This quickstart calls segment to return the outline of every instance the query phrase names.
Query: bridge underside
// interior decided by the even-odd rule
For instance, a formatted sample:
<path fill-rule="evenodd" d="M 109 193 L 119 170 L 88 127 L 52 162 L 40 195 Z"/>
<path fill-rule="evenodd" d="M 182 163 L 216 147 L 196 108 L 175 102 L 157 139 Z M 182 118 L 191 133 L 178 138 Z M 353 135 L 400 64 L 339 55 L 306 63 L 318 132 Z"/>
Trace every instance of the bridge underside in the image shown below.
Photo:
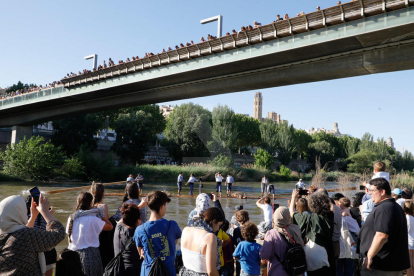
<path fill-rule="evenodd" d="M 179 74 L 170 75 L 165 77 L 106 88 L 77 95 L 63 97 L 0 110 L 0 126 L 32 125 L 37 123 L 68 116 L 126 107 L 215 95 L 220 94 L 276 87 L 372 74 L 414 69 L 414 23 L 364 34 L 325 42 L 308 46 L 250 58 Z M 261 44 L 251 46 L 260 49 Z"/>

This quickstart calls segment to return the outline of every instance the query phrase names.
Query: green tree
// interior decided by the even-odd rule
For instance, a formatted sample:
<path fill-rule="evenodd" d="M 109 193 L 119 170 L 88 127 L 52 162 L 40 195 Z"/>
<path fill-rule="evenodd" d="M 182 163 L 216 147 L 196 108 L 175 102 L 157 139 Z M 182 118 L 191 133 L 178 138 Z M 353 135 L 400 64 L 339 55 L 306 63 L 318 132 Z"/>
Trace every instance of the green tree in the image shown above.
<path fill-rule="evenodd" d="M 275 153 L 275 152 L 278 148 L 279 143 L 278 142 L 278 125 L 274 121 L 270 119 L 266 119 L 265 121 L 260 124 L 260 130 L 261 138 L 263 145 L 265 149 L 273 154 Z"/>
<path fill-rule="evenodd" d="M 165 135 L 168 140 L 168 144 L 167 148 L 174 159 L 180 162 L 184 156 L 189 157 L 206 157 L 211 155 L 206 146 L 208 141 L 211 141 L 212 128 L 211 123 L 212 117 L 211 112 L 199 105 L 195 105 L 194 103 L 189 103 L 187 104 L 182 104 L 174 108 L 174 111 L 170 114 L 165 131 Z"/>
<path fill-rule="evenodd" d="M 254 155 L 255 160 L 255 164 L 256 166 L 268 169 L 271 169 L 271 166 L 274 162 L 273 156 L 267 151 L 263 149 L 258 149 L 257 152 L 258 153 Z"/>
<path fill-rule="evenodd" d="M 291 176 L 291 170 L 285 166 L 283 165 L 280 166 L 280 171 L 281 175 L 282 175 L 288 178 Z"/>
<path fill-rule="evenodd" d="M 260 121 L 254 118 L 245 116 L 241 114 L 235 114 L 233 120 L 235 123 L 237 135 L 235 140 L 235 144 L 239 150 L 239 155 L 241 149 L 250 146 L 252 150 L 255 146 L 260 146 L 262 142 L 261 138 L 260 125 Z"/>
<path fill-rule="evenodd" d="M 12 92 L 14 92 L 18 90 L 23 90 L 27 88 L 29 88 L 37 85 L 33 84 L 24 84 L 20 81 L 19 80 L 17 84 L 14 84 L 6 90 L 7 93 Z"/>
<path fill-rule="evenodd" d="M 93 154 L 94 149 L 87 144 L 84 144 L 79 147 L 79 151 L 74 154 L 73 158 L 78 160 L 82 162 L 82 164 L 85 168 L 83 176 L 83 179 L 88 180 L 93 180 L 109 182 L 113 180 L 119 180 L 114 178 L 113 163 L 113 153 L 109 152 L 105 159 L 95 157 Z"/>
<path fill-rule="evenodd" d="M 295 140 L 296 145 L 299 159 L 301 159 L 303 153 L 308 151 L 309 144 L 312 142 L 312 138 L 306 131 L 302 130 L 295 130 L 294 134 Z"/>
<path fill-rule="evenodd" d="M 80 145 L 87 143 L 91 147 L 96 150 L 97 143 L 93 136 L 99 129 L 103 127 L 103 119 L 95 114 L 86 114 L 88 115 L 83 115 L 54 120 L 53 125 L 54 130 L 52 138 L 52 143 L 57 146 L 61 146 L 68 156 L 72 155 L 79 150 Z"/>
<path fill-rule="evenodd" d="M 114 129 L 117 134 L 116 140 L 112 147 L 112 149 L 120 156 L 122 160 L 128 163 L 142 163 L 145 155 L 149 148 L 148 147 L 150 143 L 155 143 L 157 133 L 161 133 L 165 128 L 165 119 L 160 110 L 158 105 L 147 105 L 127 109 L 123 112 L 119 113 L 115 121 L 115 127 Z"/>
<path fill-rule="evenodd" d="M 49 178 L 53 175 L 53 170 L 56 165 L 61 165 L 65 159 L 61 147 L 56 147 L 49 141 L 45 143 L 44 137 L 34 136 L 28 140 L 25 138 L 17 144 L 11 145 L 12 144 L 7 145 L 5 152 L 0 152 L 0 158 L 3 162 L 3 170 L 8 174 L 27 179 L 41 180 Z"/>
<path fill-rule="evenodd" d="M 234 111 L 227 106 L 218 105 L 213 109 L 212 114 L 212 137 L 213 143 L 210 143 L 211 149 L 218 153 L 230 153 L 230 149 L 233 148 L 237 137 L 237 129 L 234 115 L 235 115 Z"/>
<path fill-rule="evenodd" d="M 335 155 L 335 151 L 331 144 L 324 140 L 320 140 L 309 144 L 308 155 L 308 161 L 311 165 L 311 166 L 314 170 L 315 168 L 316 157 L 320 158 L 321 167 L 328 166 L 332 166 L 336 158 Z"/>
<path fill-rule="evenodd" d="M 296 146 L 295 135 L 295 130 L 292 124 L 290 127 L 287 123 L 283 123 L 278 126 L 277 137 L 278 147 L 277 145 L 278 157 L 276 157 L 280 160 L 283 165 L 288 165 L 291 159 L 292 153 L 294 150 Z"/>
<path fill-rule="evenodd" d="M 348 170 L 351 172 L 363 173 L 366 170 L 372 170 L 373 164 L 377 161 L 379 160 L 378 155 L 374 152 L 368 149 L 362 149 L 357 153 L 353 155 L 348 158 L 351 163 L 348 166 Z"/>
<path fill-rule="evenodd" d="M 64 165 L 62 167 L 62 171 L 65 175 L 71 179 L 80 178 L 84 178 L 85 174 L 85 168 L 82 164 L 82 162 L 79 158 L 75 157 L 70 157 L 72 158 L 67 159 L 64 161 Z"/>
<path fill-rule="evenodd" d="M 228 155 L 220 154 L 219 155 L 215 157 L 212 161 L 208 162 L 213 166 L 222 167 L 227 167 L 225 168 L 232 167 L 234 163 L 234 162 L 232 157 Z"/>

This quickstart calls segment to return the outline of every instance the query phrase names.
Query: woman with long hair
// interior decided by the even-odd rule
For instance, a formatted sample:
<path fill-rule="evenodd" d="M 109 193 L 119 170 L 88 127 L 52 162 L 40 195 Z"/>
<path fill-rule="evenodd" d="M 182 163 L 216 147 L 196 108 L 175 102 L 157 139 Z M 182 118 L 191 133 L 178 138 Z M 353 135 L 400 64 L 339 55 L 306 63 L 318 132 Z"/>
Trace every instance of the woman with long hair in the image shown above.
<path fill-rule="evenodd" d="M 122 213 L 121 208 L 125 203 L 130 204 L 136 204 L 140 210 L 141 214 L 140 220 L 143 225 L 147 220 L 147 205 L 146 198 L 139 199 L 140 194 L 139 192 L 139 188 L 137 184 L 138 183 L 129 182 L 125 188 L 125 196 L 124 194 L 123 202 L 119 207 L 116 213 L 112 218 L 117 222 L 122 219 Z"/>
<path fill-rule="evenodd" d="M 75 213 L 68 218 L 67 230 L 69 241 L 68 249 L 72 250 L 78 253 L 82 264 L 82 269 L 85 274 L 89 276 L 101 276 L 103 273 L 103 268 L 102 261 L 99 249 L 99 236 L 102 231 L 109 231 L 113 229 L 111 222 L 104 216 L 104 208 L 96 208 L 92 209 L 94 202 L 92 194 L 85 192 L 81 192 L 77 198 L 77 204 L 75 208 Z"/>
<path fill-rule="evenodd" d="M 222 243 L 220 239 L 215 234 L 219 229 L 225 219 L 223 212 L 219 208 L 212 207 L 198 214 L 198 216 L 190 226 L 184 228 L 183 231 L 181 241 L 181 248 L 183 261 L 184 265 L 179 274 L 181 276 L 207 275 L 212 276 L 218 276 L 220 267 L 220 254 L 219 249 Z"/>
<path fill-rule="evenodd" d="M 119 254 L 120 251 L 125 248 L 125 250 L 121 257 L 124 265 L 125 271 L 125 276 L 134 275 L 140 275 L 141 270 L 142 260 L 138 251 L 135 243 L 132 239 L 129 243 L 129 240 L 134 236 L 135 230 L 141 223 L 141 214 L 140 210 L 136 204 L 130 203 L 124 203 L 121 207 L 121 212 L 122 216 L 121 220 L 117 223 L 116 227 L 113 241 L 114 245 L 114 250 L 115 256 Z"/>
<path fill-rule="evenodd" d="M 93 196 L 93 208 L 103 208 L 104 210 L 104 212 L 105 218 L 109 218 L 108 213 L 108 206 L 104 203 L 103 202 L 104 196 L 105 198 L 105 189 L 103 185 L 104 184 L 92 182 L 92 188 L 91 186 L 90 192 Z"/>

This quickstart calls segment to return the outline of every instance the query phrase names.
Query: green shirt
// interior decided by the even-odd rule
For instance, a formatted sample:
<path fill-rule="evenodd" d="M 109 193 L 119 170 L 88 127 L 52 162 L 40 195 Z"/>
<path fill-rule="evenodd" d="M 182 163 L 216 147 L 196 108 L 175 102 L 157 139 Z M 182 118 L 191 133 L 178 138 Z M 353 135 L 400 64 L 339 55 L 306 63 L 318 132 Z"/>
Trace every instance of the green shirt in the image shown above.
<path fill-rule="evenodd" d="M 314 213 L 309 214 L 305 212 L 303 213 L 295 213 L 293 216 L 293 224 L 297 224 L 300 228 L 303 235 L 317 244 L 323 247 L 327 248 L 331 245 L 332 241 L 332 237 L 333 229 L 334 222 L 326 216 L 321 216 Z"/>

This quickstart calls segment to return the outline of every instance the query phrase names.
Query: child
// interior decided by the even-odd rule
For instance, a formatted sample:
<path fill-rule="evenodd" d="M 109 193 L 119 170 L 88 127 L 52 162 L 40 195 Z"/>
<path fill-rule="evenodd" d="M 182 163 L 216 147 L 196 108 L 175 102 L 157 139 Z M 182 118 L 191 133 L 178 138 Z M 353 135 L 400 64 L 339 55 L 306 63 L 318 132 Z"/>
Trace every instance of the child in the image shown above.
<path fill-rule="evenodd" d="M 385 163 L 380 161 L 381 162 L 376 162 L 374 165 L 374 174 L 372 178 L 373 179 L 379 178 L 383 178 L 390 182 L 389 175 L 389 173 L 385 171 L 386 169 L 386 165 Z M 366 181 L 362 184 L 366 187 L 366 195 L 363 197 L 362 202 L 363 203 L 368 200 L 371 199 L 371 195 L 367 192 L 370 186 Z"/>
<path fill-rule="evenodd" d="M 232 235 L 228 234 L 230 238 L 229 241 L 229 243 L 225 246 L 223 248 L 223 253 L 224 265 L 226 268 L 228 276 L 229 275 L 234 275 L 234 261 L 232 256 L 233 254 L 234 249 L 232 239 L 233 239 Z M 225 220 L 222 225 L 221 228 L 224 232 L 228 232 L 230 226 L 228 221 L 226 220 Z"/>
<path fill-rule="evenodd" d="M 339 199 L 339 207 L 341 208 L 342 212 L 342 216 L 351 216 L 350 211 L 350 209 L 351 203 L 349 199 L 345 197 Z"/>
<path fill-rule="evenodd" d="M 256 243 L 255 238 L 258 234 L 258 228 L 254 223 L 250 222 L 246 222 L 241 228 L 242 235 L 245 240 L 239 243 L 233 255 L 237 259 L 239 260 L 242 269 L 241 274 L 246 276 L 255 275 L 260 275 L 260 267 L 261 259 L 259 255 L 260 250 L 262 247 L 260 244 Z"/>

